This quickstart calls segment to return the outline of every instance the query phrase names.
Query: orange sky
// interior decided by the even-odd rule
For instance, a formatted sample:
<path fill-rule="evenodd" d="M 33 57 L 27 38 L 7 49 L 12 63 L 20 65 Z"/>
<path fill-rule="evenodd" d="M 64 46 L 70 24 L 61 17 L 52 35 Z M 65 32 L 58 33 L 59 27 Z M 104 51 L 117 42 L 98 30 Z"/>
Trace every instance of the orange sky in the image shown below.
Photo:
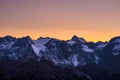
<path fill-rule="evenodd" d="M 34 39 L 35 39 L 41 36 L 46 37 L 52 37 L 60 39 L 65 39 L 63 40 L 69 39 L 74 35 L 76 35 L 80 37 L 84 37 L 87 41 L 95 41 L 95 42 L 100 40 L 103 41 L 109 40 L 112 37 L 116 36 L 120 36 L 120 0 L 0 0 L 0 36 L 11 35 L 16 37 L 20 37 L 24 36 L 29 35 Z"/>

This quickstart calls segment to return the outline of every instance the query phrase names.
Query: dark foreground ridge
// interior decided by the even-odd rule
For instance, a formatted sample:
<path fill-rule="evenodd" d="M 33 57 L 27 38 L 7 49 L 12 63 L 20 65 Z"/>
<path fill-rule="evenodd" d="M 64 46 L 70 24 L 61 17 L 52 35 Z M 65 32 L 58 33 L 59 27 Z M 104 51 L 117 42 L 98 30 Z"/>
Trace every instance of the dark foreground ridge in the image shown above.
<path fill-rule="evenodd" d="M 96 67 L 97 66 L 93 64 L 89 64 L 85 66 L 77 67 L 62 68 L 62 67 L 54 65 L 54 63 L 50 61 L 43 59 L 42 58 L 39 62 L 36 58 L 31 58 L 33 57 L 29 58 L 23 61 L 24 60 L 18 61 L 16 61 L 9 64 L 3 65 L 0 67 L 0 79 L 3 80 L 119 80 L 120 78 L 119 73 L 115 73 L 111 71 L 103 69 Z"/>
<path fill-rule="evenodd" d="M 91 42 L 87 42 L 85 39 L 74 36 L 69 40 L 65 41 L 47 37 L 48 38 L 39 38 L 36 40 L 32 40 L 29 36 L 21 38 L 17 38 L 10 36 L 0 37 L 0 80 L 120 80 L 120 37 L 116 37 L 112 38 L 109 42 L 100 42 L 100 41 L 96 43 Z"/>

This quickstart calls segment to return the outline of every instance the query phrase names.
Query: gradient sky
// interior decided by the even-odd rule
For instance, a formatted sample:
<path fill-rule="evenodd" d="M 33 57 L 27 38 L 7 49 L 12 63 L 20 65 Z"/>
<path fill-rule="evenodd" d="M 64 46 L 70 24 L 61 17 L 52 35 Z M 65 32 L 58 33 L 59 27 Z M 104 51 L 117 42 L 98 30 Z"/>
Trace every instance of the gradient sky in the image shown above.
<path fill-rule="evenodd" d="M 116 36 L 120 36 L 120 0 L 0 0 L 0 36 L 11 35 L 16 37 L 20 37 L 24 36 L 29 35 L 34 39 L 35 39 L 41 36 L 44 37 L 52 37 L 60 39 L 65 39 L 63 40 L 69 39 L 74 35 L 76 35 L 80 37 L 84 37 L 87 41 L 97 41 L 101 40 L 104 41 L 108 40 L 112 37 Z"/>

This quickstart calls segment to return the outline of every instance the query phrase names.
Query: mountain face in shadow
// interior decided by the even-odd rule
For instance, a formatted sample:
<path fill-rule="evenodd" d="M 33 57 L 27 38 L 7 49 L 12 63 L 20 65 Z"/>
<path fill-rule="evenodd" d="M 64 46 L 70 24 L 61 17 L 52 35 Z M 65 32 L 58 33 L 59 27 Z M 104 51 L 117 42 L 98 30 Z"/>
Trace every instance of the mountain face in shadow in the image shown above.
<path fill-rule="evenodd" d="M 15 38 L 11 36 L 1 37 L 0 40 L 0 80 L 120 80 L 120 63 L 119 65 L 120 57 L 120 36 L 112 38 L 109 42 L 100 42 L 100 41 L 96 43 L 92 42 L 87 42 L 85 39 L 77 37 L 75 34 L 70 40 L 65 41 L 47 37 L 48 38 L 42 38 L 42 37 L 36 40 L 32 40 L 29 36 L 21 38 Z"/>

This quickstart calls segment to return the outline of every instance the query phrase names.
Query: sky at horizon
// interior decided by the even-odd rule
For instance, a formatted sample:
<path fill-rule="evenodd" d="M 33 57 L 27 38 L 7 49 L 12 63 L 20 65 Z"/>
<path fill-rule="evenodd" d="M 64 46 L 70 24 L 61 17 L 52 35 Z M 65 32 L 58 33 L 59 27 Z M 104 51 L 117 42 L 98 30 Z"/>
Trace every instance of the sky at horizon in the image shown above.
<path fill-rule="evenodd" d="M 69 39 L 74 35 L 85 38 L 88 41 L 107 41 L 113 37 L 118 36 L 120 36 L 120 0 L 0 0 L 0 36 L 3 37 L 1 36 L 11 35 L 17 37 L 27 36 L 27 35 L 31 36 L 32 39 L 36 39 L 40 37 L 51 37 L 65 40 Z"/>

